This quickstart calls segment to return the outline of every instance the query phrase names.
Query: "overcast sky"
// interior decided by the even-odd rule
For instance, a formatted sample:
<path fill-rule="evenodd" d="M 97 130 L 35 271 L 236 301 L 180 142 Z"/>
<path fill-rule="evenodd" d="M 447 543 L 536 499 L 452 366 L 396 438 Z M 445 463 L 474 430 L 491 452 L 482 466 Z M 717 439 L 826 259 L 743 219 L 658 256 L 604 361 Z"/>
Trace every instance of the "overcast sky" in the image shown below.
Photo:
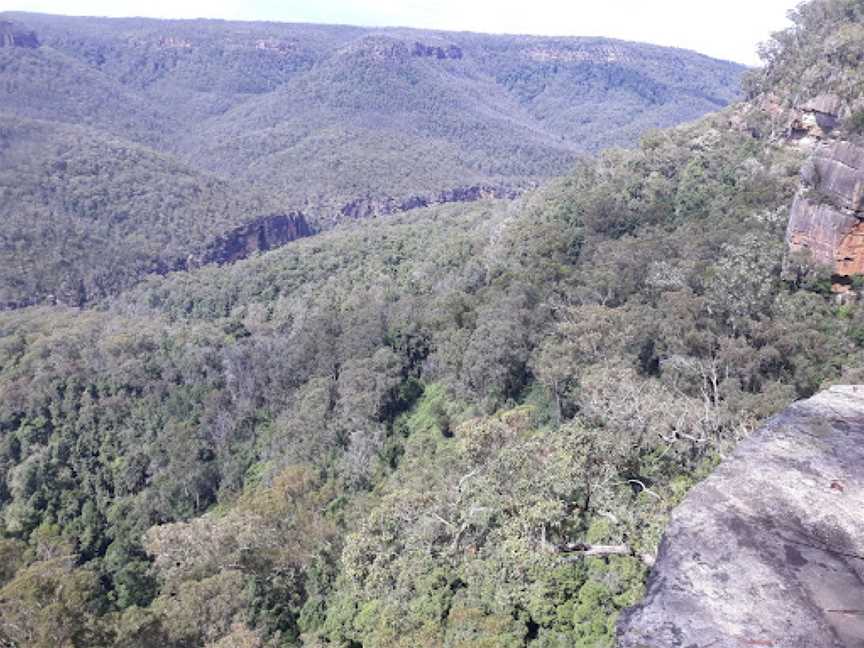
<path fill-rule="evenodd" d="M 798 4 L 799 0 L 563 0 L 0 0 L 0 10 L 17 10 L 80 15 L 123 16 L 144 16 L 168 18 L 208 17 L 212 18 L 333 23 L 375 26 L 405 26 L 438 29 L 524 34 L 605 36 L 688 48 L 713 56 L 757 65 L 756 46 L 772 33 L 786 26 L 786 12 Z"/>

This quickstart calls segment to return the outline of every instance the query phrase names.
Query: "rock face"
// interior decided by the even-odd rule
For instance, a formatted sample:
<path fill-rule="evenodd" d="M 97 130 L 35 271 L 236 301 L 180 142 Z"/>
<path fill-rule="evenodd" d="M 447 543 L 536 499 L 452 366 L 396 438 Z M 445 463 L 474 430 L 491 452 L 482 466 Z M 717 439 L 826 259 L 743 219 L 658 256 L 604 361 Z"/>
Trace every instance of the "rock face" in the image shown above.
<path fill-rule="evenodd" d="M 787 230 L 787 244 L 792 251 L 810 251 L 811 261 L 818 264 L 829 266 L 837 270 L 844 241 L 859 225 L 859 219 L 826 204 L 818 204 L 800 194 L 793 203 Z"/>
<path fill-rule="evenodd" d="M 802 170 L 802 190 L 792 205 L 786 239 L 790 251 L 809 250 L 813 262 L 829 266 L 836 277 L 848 277 L 864 273 L 864 153 L 864 149 L 846 142 L 832 142 L 819 145 Z M 847 286 L 835 282 L 836 290 L 841 293 Z"/>
<path fill-rule="evenodd" d="M 864 222 L 859 221 L 854 227 L 843 239 L 837 251 L 835 273 L 840 277 L 850 277 L 864 274 Z"/>
<path fill-rule="evenodd" d="M 459 60 L 463 58 L 463 50 L 455 45 L 441 46 L 426 45 L 419 42 L 415 42 L 412 54 L 416 57 L 433 57 L 439 59 L 450 59 Z"/>
<path fill-rule="evenodd" d="M 237 228 L 219 237 L 208 246 L 204 252 L 191 258 L 186 263 L 181 263 L 182 269 L 210 264 L 226 264 L 245 258 L 255 252 L 263 252 L 279 247 L 297 239 L 312 235 L 313 231 L 302 214 L 297 213 L 264 216 Z"/>
<path fill-rule="evenodd" d="M 819 192 L 830 198 L 838 206 L 856 212 L 864 211 L 864 149 L 846 142 L 834 142 L 817 149 L 803 171 L 805 181 L 812 185 Z"/>
<path fill-rule="evenodd" d="M 618 628 L 618 648 L 738 648 L 756 646 L 783 648 L 859 648 L 864 645 L 864 409 L 864 386 L 836 387 L 788 408 L 751 436 L 705 481 L 694 489 L 674 513 L 661 545 L 644 602 L 621 615 Z"/>
<path fill-rule="evenodd" d="M 12 23 L 7 21 L 0 21 L 0 48 L 5 47 L 18 47 L 34 49 L 39 47 L 40 43 L 35 33 L 31 31 L 22 30 Z"/>
<path fill-rule="evenodd" d="M 843 110 L 843 103 L 839 96 L 833 95 L 822 95 L 809 100 L 794 112 L 790 126 L 790 136 L 794 139 L 820 140 L 826 138 L 840 124 L 840 116 Z"/>

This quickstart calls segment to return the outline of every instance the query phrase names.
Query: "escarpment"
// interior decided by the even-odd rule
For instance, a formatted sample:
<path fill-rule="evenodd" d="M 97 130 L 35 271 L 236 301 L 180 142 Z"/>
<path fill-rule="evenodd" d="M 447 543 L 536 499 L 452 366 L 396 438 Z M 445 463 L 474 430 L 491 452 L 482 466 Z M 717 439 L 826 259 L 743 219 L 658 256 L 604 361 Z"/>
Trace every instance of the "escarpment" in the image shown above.
<path fill-rule="evenodd" d="M 429 45 L 418 42 L 415 42 L 412 55 L 416 57 L 421 57 L 428 58 L 433 57 L 439 59 L 450 59 L 459 60 L 463 58 L 463 50 L 457 46 L 453 45 L 442 46 L 436 45 Z"/>
<path fill-rule="evenodd" d="M 294 212 L 287 214 L 275 214 L 257 218 L 220 236 L 209 244 L 202 253 L 193 255 L 186 261 L 180 263 L 178 269 L 192 268 L 215 263 L 220 265 L 237 261 L 257 252 L 265 252 L 282 246 L 297 239 L 312 235 L 314 231 L 300 212 Z"/>
<path fill-rule="evenodd" d="M 663 538 L 644 602 L 621 615 L 618 628 L 618 648 L 739 648 L 743 646 L 771 646 L 787 648 L 859 648 L 864 636 L 864 519 L 861 515 L 864 500 L 864 386 L 836 387 L 788 408 L 747 439 L 709 478 L 693 489 L 674 514 Z"/>
<path fill-rule="evenodd" d="M 149 275 L 165 275 L 172 272 L 188 271 L 207 265 L 226 265 L 246 258 L 257 252 L 266 252 L 283 246 L 295 240 L 313 235 L 317 232 L 300 212 L 289 212 L 257 217 L 218 236 L 185 257 L 178 258 L 169 254 L 157 255 L 142 255 L 136 264 L 129 264 L 123 268 L 125 275 L 108 272 L 94 272 L 85 279 L 71 274 L 50 291 L 23 293 L 16 299 L 0 299 L 0 312 L 20 309 L 43 304 L 82 307 L 117 293 L 117 282 L 126 289 Z M 109 248 L 98 252 L 109 258 L 117 252 Z"/>
<path fill-rule="evenodd" d="M 801 142 L 813 151 L 801 170 L 801 188 L 792 205 L 786 237 L 788 249 L 794 253 L 805 253 L 811 262 L 830 269 L 834 278 L 834 292 L 847 292 L 850 277 L 864 273 L 864 148 L 848 141 L 835 139 L 833 134 L 847 110 L 838 96 L 824 95 L 805 103 L 802 108 L 794 113 L 788 132 L 789 140 Z"/>

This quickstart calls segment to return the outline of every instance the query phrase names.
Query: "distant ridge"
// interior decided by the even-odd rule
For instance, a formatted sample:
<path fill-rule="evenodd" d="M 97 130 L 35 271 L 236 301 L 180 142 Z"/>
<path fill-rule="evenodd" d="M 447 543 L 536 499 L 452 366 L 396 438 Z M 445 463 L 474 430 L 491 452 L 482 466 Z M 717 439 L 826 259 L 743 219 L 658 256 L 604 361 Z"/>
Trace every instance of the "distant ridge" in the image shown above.
<path fill-rule="evenodd" d="M 0 254 L 18 278 L 4 286 L 3 303 L 30 303 L 48 297 L 72 304 L 115 293 L 156 269 L 173 268 L 179 259 L 197 255 L 218 237 L 249 226 L 265 214 L 303 213 L 312 229 L 326 228 L 345 220 L 382 215 L 438 203 L 515 196 L 567 171 L 581 157 L 607 146 L 632 145 L 646 130 L 692 120 L 737 98 L 743 67 L 687 51 L 599 38 L 554 38 L 318 25 L 187 20 L 81 18 L 7 12 L 0 15 L 0 113 L 16 164 L 0 162 L 0 190 L 5 185 L 10 197 L 0 208 L 0 236 L 9 242 Z M 61 191 L 76 196 L 56 204 L 35 197 L 51 175 L 62 179 Z M 215 208 L 212 188 L 217 180 L 236 201 L 230 209 Z M 102 182 L 107 195 L 124 194 L 123 209 L 99 196 Z M 51 168 L 55 161 L 72 157 L 74 173 Z M 57 263 L 34 267 L 33 250 Z M 174 233 L 159 245 L 151 226 Z M 161 212 L 152 212 L 159 195 L 167 197 Z M 129 170 L 116 175 L 105 160 Z M 142 174 L 136 170 L 152 163 L 162 166 Z M 42 126 L 26 126 L 21 120 L 39 120 Z"/>

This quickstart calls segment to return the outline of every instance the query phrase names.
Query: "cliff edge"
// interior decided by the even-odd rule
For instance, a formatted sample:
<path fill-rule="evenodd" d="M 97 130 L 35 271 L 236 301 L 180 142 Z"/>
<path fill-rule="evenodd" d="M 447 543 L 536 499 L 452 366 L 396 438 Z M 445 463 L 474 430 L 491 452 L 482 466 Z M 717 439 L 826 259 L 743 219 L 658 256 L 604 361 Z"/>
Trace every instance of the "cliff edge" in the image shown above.
<path fill-rule="evenodd" d="M 695 488 L 674 512 L 661 546 L 644 601 L 621 616 L 618 627 L 618 648 L 737 648 L 755 646 L 786 648 L 859 648 L 864 645 L 864 410 L 864 386 L 836 387 L 788 408 L 747 439 L 708 479 Z"/>

